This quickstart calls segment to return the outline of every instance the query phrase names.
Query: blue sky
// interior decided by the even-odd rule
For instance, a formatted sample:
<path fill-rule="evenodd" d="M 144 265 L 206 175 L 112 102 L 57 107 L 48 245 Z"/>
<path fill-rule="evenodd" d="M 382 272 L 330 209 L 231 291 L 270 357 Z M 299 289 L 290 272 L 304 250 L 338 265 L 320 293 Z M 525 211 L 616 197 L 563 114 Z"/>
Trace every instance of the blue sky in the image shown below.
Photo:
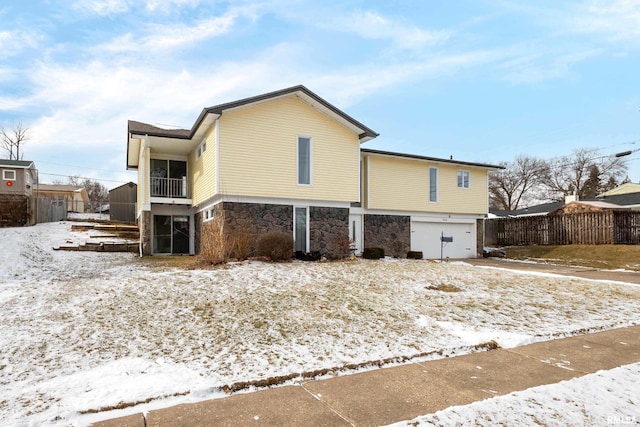
<path fill-rule="evenodd" d="M 73 175 L 102 179 L 109 189 L 136 178 L 125 169 L 127 119 L 190 129 L 202 108 L 299 84 L 303 85 L 381 134 L 364 147 L 470 161 L 493 163 L 512 160 L 519 154 L 549 158 L 566 155 L 579 148 L 599 148 L 602 155 L 640 149 L 640 0 L 547 1 L 471 0 L 453 2 L 420 0 L 354 1 L 259 0 L 217 1 L 181 0 L 92 0 L 24 1 L 4 0 L 0 5 L 0 124 L 10 129 L 18 120 L 30 129 L 30 139 L 24 147 L 25 159 L 35 160 L 43 183 Z M 640 150 L 627 157 L 631 181 L 640 183 Z"/>

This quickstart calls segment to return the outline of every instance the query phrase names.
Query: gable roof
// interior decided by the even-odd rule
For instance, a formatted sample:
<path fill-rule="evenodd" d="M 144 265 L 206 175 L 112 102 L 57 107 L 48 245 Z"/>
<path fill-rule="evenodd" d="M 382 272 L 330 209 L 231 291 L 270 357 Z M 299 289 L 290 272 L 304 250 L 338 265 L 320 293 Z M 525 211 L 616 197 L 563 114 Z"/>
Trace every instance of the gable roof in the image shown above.
<path fill-rule="evenodd" d="M 133 120 L 128 120 L 127 161 L 127 168 L 134 167 L 129 158 L 131 135 L 163 137 L 190 140 L 198 133 L 202 124 L 209 125 L 226 111 L 244 107 L 288 96 L 295 96 L 305 102 L 318 111 L 332 118 L 357 134 L 361 143 L 376 138 L 379 134 L 342 111 L 302 85 L 292 87 L 252 97 L 204 108 L 190 129 L 166 129 Z"/>
<path fill-rule="evenodd" d="M 503 166 L 480 163 L 438 158 L 418 155 L 394 152 L 385 151 L 372 149 L 366 149 L 362 148 L 360 152 L 364 153 L 388 156 L 400 157 L 413 159 L 424 160 L 433 162 L 446 163 L 465 166 L 481 167 L 491 169 L 504 169 Z"/>
<path fill-rule="evenodd" d="M 18 168 L 30 168 L 35 165 L 33 161 L 16 160 L 0 159 L 0 166 L 6 166 Z"/>
<path fill-rule="evenodd" d="M 221 115 L 225 111 L 291 95 L 295 95 L 312 106 L 325 114 L 330 116 L 348 127 L 358 131 L 360 142 L 364 142 L 376 138 L 379 134 L 328 102 L 310 90 L 303 85 L 298 85 L 292 87 L 251 97 L 206 108 L 203 111 L 196 122 L 195 127 L 203 120 L 206 114 L 210 114 Z"/>

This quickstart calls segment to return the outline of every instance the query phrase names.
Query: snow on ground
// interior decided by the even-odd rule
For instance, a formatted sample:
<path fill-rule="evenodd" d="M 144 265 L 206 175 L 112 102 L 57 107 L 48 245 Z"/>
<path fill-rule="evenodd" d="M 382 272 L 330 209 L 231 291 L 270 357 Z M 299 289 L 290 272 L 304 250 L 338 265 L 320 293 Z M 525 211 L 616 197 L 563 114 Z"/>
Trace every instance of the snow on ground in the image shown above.
<path fill-rule="evenodd" d="M 482 426 L 486 425 L 519 426 L 592 426 L 615 425 L 640 425 L 640 362 L 607 371 L 603 371 L 555 384 L 541 386 L 477 402 L 463 406 L 454 406 L 438 412 L 411 420 L 393 424 L 389 427 L 420 426 Z"/>
<path fill-rule="evenodd" d="M 0 228 L 0 387 L 0 425 L 86 424 L 94 411 L 153 400 L 148 405 L 129 409 L 139 413 L 142 409 L 220 396 L 224 385 L 395 357 L 419 355 L 430 351 L 457 354 L 473 351 L 473 346 L 493 339 L 506 348 L 583 332 L 640 323 L 640 287 L 547 275 L 540 276 L 473 267 L 464 263 L 434 263 L 426 261 L 367 261 L 320 263 L 280 263 L 244 262 L 208 270 L 188 270 L 171 267 L 155 258 L 140 259 L 131 254 L 52 251 L 69 240 L 77 244 L 90 238 L 90 233 L 70 233 L 71 223 L 62 222 L 23 228 Z M 123 415 L 123 410 L 100 414 L 106 418 Z"/>

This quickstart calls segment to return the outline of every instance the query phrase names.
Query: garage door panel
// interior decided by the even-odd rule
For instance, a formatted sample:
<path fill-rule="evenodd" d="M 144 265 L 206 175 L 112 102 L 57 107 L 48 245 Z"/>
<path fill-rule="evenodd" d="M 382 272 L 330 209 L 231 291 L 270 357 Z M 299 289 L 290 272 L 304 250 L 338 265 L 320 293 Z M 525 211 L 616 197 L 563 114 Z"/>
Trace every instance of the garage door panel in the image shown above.
<path fill-rule="evenodd" d="M 443 251 L 443 256 L 450 258 L 468 258 L 476 256 L 475 249 L 475 229 L 474 224 L 464 223 L 447 223 L 421 222 L 413 221 L 411 227 L 411 244 L 412 250 L 418 251 L 422 251 L 425 258 L 440 258 L 441 244 L 440 240 L 443 233 L 448 237 L 452 237 L 453 241 L 444 244 Z"/>

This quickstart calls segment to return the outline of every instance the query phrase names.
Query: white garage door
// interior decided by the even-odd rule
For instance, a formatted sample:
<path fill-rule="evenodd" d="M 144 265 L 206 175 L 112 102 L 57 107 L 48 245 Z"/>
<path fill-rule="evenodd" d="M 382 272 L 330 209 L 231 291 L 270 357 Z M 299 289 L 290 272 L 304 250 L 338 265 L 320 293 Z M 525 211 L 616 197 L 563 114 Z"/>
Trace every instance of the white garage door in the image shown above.
<path fill-rule="evenodd" d="M 475 258 L 476 254 L 475 243 L 476 239 L 475 234 L 475 224 L 467 223 L 449 223 L 419 222 L 413 221 L 411 225 L 411 248 L 415 251 L 422 251 L 424 258 L 435 259 L 439 259 L 441 255 L 441 243 L 440 239 L 443 232 L 445 237 L 450 237 L 454 240 L 443 245 L 443 258 Z"/>

